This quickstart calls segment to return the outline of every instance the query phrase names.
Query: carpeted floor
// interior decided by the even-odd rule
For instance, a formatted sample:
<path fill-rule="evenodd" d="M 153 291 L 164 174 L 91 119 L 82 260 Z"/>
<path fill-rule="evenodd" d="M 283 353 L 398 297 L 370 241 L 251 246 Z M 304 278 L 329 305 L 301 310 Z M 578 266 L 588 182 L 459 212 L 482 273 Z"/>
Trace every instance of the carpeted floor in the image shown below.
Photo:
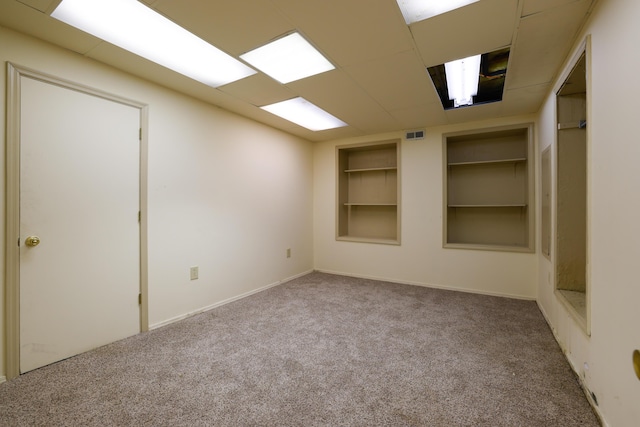
<path fill-rule="evenodd" d="M 0 386 L 0 426 L 495 426 L 599 426 L 598 422 L 542 316 L 534 302 L 456 292 L 317 273 L 313 273 L 277 287 L 171 325 L 126 339 L 26 374 Z"/>

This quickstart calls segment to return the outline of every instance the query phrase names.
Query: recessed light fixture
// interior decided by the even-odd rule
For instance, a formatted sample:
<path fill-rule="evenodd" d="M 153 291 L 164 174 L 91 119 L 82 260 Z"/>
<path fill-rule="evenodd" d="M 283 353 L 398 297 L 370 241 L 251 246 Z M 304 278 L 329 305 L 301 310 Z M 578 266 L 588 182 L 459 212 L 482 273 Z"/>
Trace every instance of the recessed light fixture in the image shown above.
<path fill-rule="evenodd" d="M 473 104 L 473 96 L 477 96 L 480 70 L 481 54 L 445 63 L 445 71 L 447 83 L 449 99 L 454 102 L 454 107 L 458 107 Z"/>
<path fill-rule="evenodd" d="M 276 80 L 284 84 L 335 69 L 331 63 L 305 39 L 299 33 L 295 32 L 239 56 L 244 60 Z"/>
<path fill-rule="evenodd" d="M 504 88 L 510 51 L 509 47 L 431 67 L 427 69 L 445 110 L 455 108 L 501 101 L 503 97 Z"/>
<path fill-rule="evenodd" d="M 217 87 L 238 80 L 256 73 L 253 69 L 208 43 L 139 2 L 135 0 L 63 0 L 50 16 L 133 53 L 212 87 Z"/>
<path fill-rule="evenodd" d="M 347 126 L 347 124 L 341 120 L 323 110 L 301 97 L 298 97 L 284 101 L 261 107 L 262 109 L 308 129 L 314 131 L 318 131 Z"/>
<path fill-rule="evenodd" d="M 442 14 L 479 1 L 480 0 L 397 0 L 397 1 L 407 25 Z"/>

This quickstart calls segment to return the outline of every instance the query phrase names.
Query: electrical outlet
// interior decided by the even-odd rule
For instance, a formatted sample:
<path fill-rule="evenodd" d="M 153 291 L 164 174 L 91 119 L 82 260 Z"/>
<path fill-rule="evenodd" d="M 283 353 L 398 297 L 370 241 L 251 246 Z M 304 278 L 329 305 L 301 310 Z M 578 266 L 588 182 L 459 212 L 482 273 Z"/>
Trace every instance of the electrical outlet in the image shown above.
<path fill-rule="evenodd" d="M 286 257 L 289 258 L 291 257 L 291 249 L 289 248 L 287 248 L 286 253 Z"/>
<path fill-rule="evenodd" d="M 194 280 L 198 279 L 199 271 L 199 267 L 197 266 L 194 266 L 190 267 L 190 280 Z"/>

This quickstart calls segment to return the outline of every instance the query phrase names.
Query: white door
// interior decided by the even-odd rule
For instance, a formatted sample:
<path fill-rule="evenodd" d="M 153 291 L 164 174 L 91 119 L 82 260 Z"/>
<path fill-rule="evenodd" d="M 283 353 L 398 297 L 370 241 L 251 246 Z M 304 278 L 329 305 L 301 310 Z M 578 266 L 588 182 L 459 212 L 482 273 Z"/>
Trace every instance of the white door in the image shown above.
<path fill-rule="evenodd" d="M 140 147 L 139 143 L 140 109 L 85 93 L 28 78 L 21 77 L 20 140 L 20 371 L 25 372 L 140 332 L 140 318 L 138 295 L 140 291 L 139 174 Z M 39 237 L 39 244 L 29 247 L 28 237 Z"/>

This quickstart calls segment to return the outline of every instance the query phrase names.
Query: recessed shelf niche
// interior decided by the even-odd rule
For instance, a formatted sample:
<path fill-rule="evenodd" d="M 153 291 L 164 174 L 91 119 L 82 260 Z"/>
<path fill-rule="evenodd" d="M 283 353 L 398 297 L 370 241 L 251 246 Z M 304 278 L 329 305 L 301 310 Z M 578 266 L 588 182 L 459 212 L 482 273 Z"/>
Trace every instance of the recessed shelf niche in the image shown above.
<path fill-rule="evenodd" d="M 556 192 L 555 287 L 560 299 L 584 330 L 589 334 L 589 318 L 587 275 L 587 182 L 587 165 L 588 161 L 587 138 L 587 114 L 586 53 L 582 52 L 574 67 L 558 91 L 556 97 L 557 109 Z"/>
<path fill-rule="evenodd" d="M 400 244 L 399 197 L 399 141 L 384 141 L 375 143 L 341 146 L 336 148 L 337 175 L 337 240 L 389 244 Z"/>
<path fill-rule="evenodd" d="M 529 165 L 529 160 L 532 156 L 532 125 L 515 126 L 444 135 L 444 246 L 450 248 L 481 249 L 529 252 L 533 250 L 533 186 L 532 169 Z"/>

